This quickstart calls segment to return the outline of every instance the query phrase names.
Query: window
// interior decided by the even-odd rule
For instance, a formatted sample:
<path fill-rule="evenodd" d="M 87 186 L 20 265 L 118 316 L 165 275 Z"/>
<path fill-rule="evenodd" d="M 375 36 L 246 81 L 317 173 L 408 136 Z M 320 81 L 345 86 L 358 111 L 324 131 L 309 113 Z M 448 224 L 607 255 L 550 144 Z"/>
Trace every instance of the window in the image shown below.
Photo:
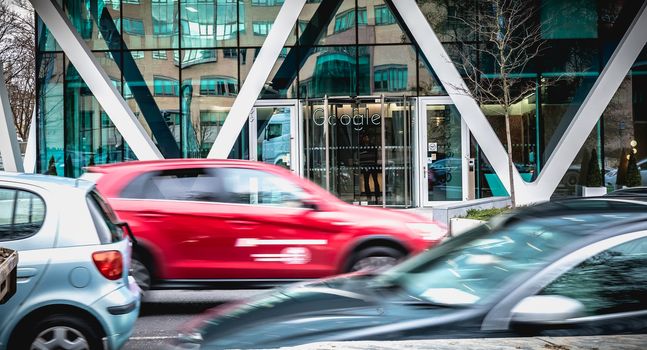
<path fill-rule="evenodd" d="M 39 231 L 42 226 L 45 216 L 45 204 L 41 197 L 31 192 L 20 190 L 4 188 L 0 188 L 0 241 L 23 239 L 33 235 Z"/>
<path fill-rule="evenodd" d="M 151 10 L 153 22 L 153 34 L 158 35 L 172 35 L 174 32 L 175 10 L 178 8 L 175 0 L 152 0 Z"/>
<path fill-rule="evenodd" d="M 154 50 L 152 54 L 153 59 L 167 60 L 167 54 L 165 50 Z"/>
<path fill-rule="evenodd" d="M 227 112 L 223 111 L 200 111 L 200 124 L 203 126 L 222 126 L 227 115 Z"/>
<path fill-rule="evenodd" d="M 275 6 L 282 5 L 284 2 L 284 0 L 252 0 L 252 6 Z"/>
<path fill-rule="evenodd" d="M 169 200 L 202 201 L 222 201 L 222 191 L 212 169 L 200 168 L 190 168 L 188 169 L 177 169 L 152 172 L 141 175 L 124 188 L 121 194 L 122 198 L 154 199 Z"/>
<path fill-rule="evenodd" d="M 347 30 L 351 28 L 355 27 L 356 20 L 359 25 L 367 25 L 367 15 L 366 8 L 357 8 L 357 17 L 356 14 L 355 9 L 349 10 L 341 13 L 337 15 L 335 19 L 335 23 L 334 32 L 339 32 Z"/>
<path fill-rule="evenodd" d="M 387 66 L 379 66 L 375 67 L 374 78 L 374 91 L 402 91 L 406 90 L 408 81 L 408 67 L 405 65 L 389 65 Z"/>
<path fill-rule="evenodd" d="M 254 21 L 252 25 L 254 35 L 261 36 L 267 36 L 272 26 L 272 22 L 266 21 Z"/>
<path fill-rule="evenodd" d="M 396 23 L 395 17 L 387 6 L 381 5 L 383 6 L 377 6 L 374 8 L 375 14 L 375 25 L 388 25 Z"/>
<path fill-rule="evenodd" d="M 223 190 L 227 192 L 226 199 L 227 202 L 240 204 L 257 204 L 279 206 L 288 206 L 299 207 L 303 205 L 303 200 L 306 194 L 300 187 L 288 180 L 279 176 L 259 170 L 234 168 L 222 168 L 218 170 L 218 176 L 221 180 Z"/>
<path fill-rule="evenodd" d="M 104 244 L 112 243 L 120 241 L 123 237 L 123 232 L 117 225 L 118 220 L 111 208 L 99 194 L 93 191 L 88 194 L 86 198 L 87 203 L 90 210 L 91 216 L 98 234 L 100 242 Z"/>
<path fill-rule="evenodd" d="M 128 51 L 124 54 L 128 54 L 129 53 L 134 60 L 143 59 L 144 59 L 145 55 L 144 51 L 138 50 L 136 51 Z"/>
<path fill-rule="evenodd" d="M 216 50 L 212 49 L 196 49 L 194 50 L 185 50 L 184 55 L 182 59 L 182 64 L 185 69 L 188 66 L 200 63 L 211 62 L 217 62 L 217 54 Z"/>
<path fill-rule="evenodd" d="M 179 96 L 179 84 L 178 80 L 173 79 L 159 76 L 154 76 L 154 96 Z"/>
<path fill-rule="evenodd" d="M 237 58 L 237 53 L 238 53 L 237 49 L 227 48 L 228 49 L 223 49 L 223 57 L 225 58 L 229 58 L 233 59 Z"/>
<path fill-rule="evenodd" d="M 143 20 L 139 19 L 125 18 L 123 20 L 123 32 L 132 35 L 144 36 L 145 34 L 144 25 Z M 117 27 L 119 26 L 119 23 L 116 23 Z M 117 22 L 120 20 L 118 19 L 115 21 Z"/>
<path fill-rule="evenodd" d="M 578 300 L 583 304 L 590 315 L 605 314 L 645 310 L 647 309 L 647 238 L 641 238 L 619 245 L 594 256 L 586 260 L 571 270 L 562 275 L 545 288 L 540 294 L 565 296 Z"/>
<path fill-rule="evenodd" d="M 225 77 L 201 77 L 200 86 L 200 94 L 203 95 L 228 96 L 233 96 L 237 95 L 238 91 L 238 87 L 237 80 L 233 78 Z"/>

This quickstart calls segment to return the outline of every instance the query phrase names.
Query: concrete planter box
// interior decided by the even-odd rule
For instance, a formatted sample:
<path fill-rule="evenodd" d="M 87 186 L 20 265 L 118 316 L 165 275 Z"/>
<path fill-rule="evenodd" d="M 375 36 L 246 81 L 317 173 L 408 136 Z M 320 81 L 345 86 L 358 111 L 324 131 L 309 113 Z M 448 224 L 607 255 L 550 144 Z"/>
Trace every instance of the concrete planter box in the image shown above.
<path fill-rule="evenodd" d="M 4 248 L 0 248 L 0 304 L 3 304 L 11 298 L 16 291 L 16 275 L 18 259 L 18 256 L 16 252 L 12 250 Z"/>
<path fill-rule="evenodd" d="M 455 236 L 459 235 L 464 232 L 469 230 L 486 222 L 486 221 L 472 219 L 460 218 L 451 218 L 449 228 L 451 236 Z"/>
<path fill-rule="evenodd" d="M 607 188 L 605 187 L 589 187 L 583 186 L 582 189 L 582 193 L 583 197 L 587 197 L 602 196 L 606 194 L 607 194 Z"/>

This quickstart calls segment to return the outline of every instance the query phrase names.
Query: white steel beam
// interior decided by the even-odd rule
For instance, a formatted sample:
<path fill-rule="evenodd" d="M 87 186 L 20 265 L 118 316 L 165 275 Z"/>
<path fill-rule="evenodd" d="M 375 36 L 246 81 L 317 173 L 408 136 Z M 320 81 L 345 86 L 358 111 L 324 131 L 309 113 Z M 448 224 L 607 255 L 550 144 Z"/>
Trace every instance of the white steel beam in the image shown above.
<path fill-rule="evenodd" d="M 24 172 L 27 173 L 34 173 L 35 171 L 37 154 L 36 153 L 37 136 L 36 133 L 37 124 L 36 113 L 36 109 L 35 107 L 30 124 L 29 134 L 28 137 L 26 150 L 24 156 L 23 162 Z"/>
<path fill-rule="evenodd" d="M 3 116 L 0 116 L 0 153 L 3 162 L 4 170 L 15 172 L 23 172 L 23 166 L 22 159 L 18 142 L 16 130 L 6 87 L 4 81 L 4 77 L 3 62 L 0 60 L 0 112 Z"/>
<path fill-rule="evenodd" d="M 76 69 L 83 80 L 129 146 L 140 160 L 151 160 L 163 158 L 159 150 L 148 135 L 94 56 L 60 7 L 55 0 L 30 0 L 30 2 Z"/>
<path fill-rule="evenodd" d="M 261 49 L 252 66 L 241 88 L 209 153 L 207 158 L 227 158 L 248 118 L 253 106 L 261 92 L 281 51 L 305 4 L 306 0 L 286 0 L 283 5 L 264 42 Z"/>

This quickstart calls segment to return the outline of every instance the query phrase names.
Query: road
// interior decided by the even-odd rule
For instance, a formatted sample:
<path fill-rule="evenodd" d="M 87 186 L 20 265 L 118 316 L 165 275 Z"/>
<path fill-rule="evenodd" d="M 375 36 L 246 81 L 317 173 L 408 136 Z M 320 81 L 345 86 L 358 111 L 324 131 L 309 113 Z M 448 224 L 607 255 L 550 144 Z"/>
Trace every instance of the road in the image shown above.
<path fill-rule="evenodd" d="M 263 292 L 263 290 L 209 290 L 201 291 L 179 290 L 165 290 L 161 291 L 150 291 L 145 295 L 139 318 L 135 326 L 134 332 L 130 339 L 122 349 L 127 350 L 133 350 L 160 349 L 165 342 L 176 336 L 176 330 L 186 322 L 207 309 L 218 305 L 222 303 L 254 295 Z"/>

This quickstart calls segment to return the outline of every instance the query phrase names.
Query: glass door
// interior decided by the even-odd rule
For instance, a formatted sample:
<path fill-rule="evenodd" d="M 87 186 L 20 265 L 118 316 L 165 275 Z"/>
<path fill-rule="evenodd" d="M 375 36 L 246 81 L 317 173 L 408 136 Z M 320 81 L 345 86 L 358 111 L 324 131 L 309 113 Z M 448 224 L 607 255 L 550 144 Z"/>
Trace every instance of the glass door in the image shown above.
<path fill-rule="evenodd" d="M 413 182 L 412 121 L 412 100 L 403 98 L 387 99 L 379 97 L 346 98 L 328 98 L 306 101 L 304 107 L 304 176 L 325 188 L 344 201 L 358 205 L 374 205 L 396 207 L 409 207 L 413 205 L 412 187 Z"/>
<path fill-rule="evenodd" d="M 430 206 L 456 201 L 460 201 L 467 197 L 467 175 L 465 170 L 468 166 L 469 148 L 464 146 L 465 140 L 469 140 L 467 128 L 463 126 L 460 115 L 450 99 L 445 97 L 438 98 L 420 98 L 418 106 L 420 118 L 419 139 L 419 152 L 421 165 L 420 188 L 421 205 Z"/>
<path fill-rule="evenodd" d="M 277 101 L 259 100 L 255 106 L 249 118 L 249 135 L 256 135 L 249 138 L 250 159 L 280 166 L 296 171 L 300 170 L 298 152 L 296 151 L 299 137 L 297 125 L 296 110 L 296 101 Z"/>

